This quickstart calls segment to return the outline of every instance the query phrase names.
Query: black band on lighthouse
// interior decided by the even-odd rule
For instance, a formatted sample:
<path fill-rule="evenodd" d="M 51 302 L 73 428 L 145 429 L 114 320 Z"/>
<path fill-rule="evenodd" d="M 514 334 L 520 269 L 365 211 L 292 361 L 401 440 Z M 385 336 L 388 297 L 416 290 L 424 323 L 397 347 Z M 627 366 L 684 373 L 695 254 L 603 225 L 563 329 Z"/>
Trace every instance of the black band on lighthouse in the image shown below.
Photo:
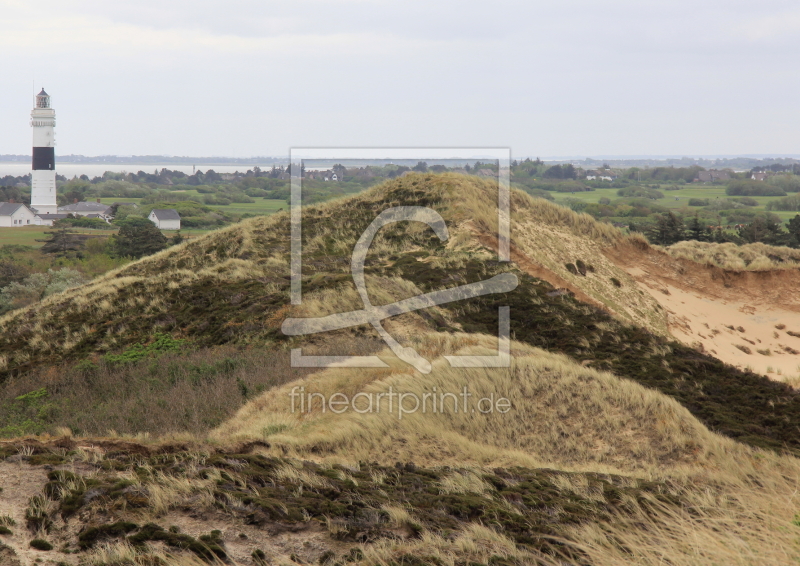
<path fill-rule="evenodd" d="M 34 147 L 32 157 L 32 170 L 55 170 L 55 164 L 54 147 Z"/>

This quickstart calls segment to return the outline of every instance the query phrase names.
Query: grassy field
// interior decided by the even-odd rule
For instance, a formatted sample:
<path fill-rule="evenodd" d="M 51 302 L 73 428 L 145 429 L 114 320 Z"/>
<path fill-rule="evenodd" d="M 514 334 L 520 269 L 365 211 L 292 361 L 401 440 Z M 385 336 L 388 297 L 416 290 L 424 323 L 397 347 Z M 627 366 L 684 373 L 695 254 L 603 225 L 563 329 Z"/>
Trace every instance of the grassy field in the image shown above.
<path fill-rule="evenodd" d="M 47 238 L 46 232 L 54 229 L 52 227 L 44 226 L 26 226 L 17 228 L 8 228 L 4 227 L 0 228 L 0 246 L 7 245 L 23 245 L 38 248 L 44 244 L 40 240 Z M 82 234 L 90 234 L 104 236 L 108 236 L 116 233 L 117 229 L 107 230 L 98 230 L 82 228 L 77 228 L 74 232 Z M 181 235 L 185 238 L 189 239 L 197 237 L 208 232 L 208 230 L 192 229 L 188 230 L 181 230 Z M 176 232 L 165 230 L 161 232 L 168 238 L 172 238 Z"/>
<path fill-rule="evenodd" d="M 688 207 L 688 201 L 692 198 L 708 199 L 712 201 L 716 199 L 735 198 L 726 196 L 725 186 L 705 185 L 686 185 L 677 190 L 665 190 L 669 187 L 676 186 L 672 184 L 662 184 L 658 189 L 664 194 L 664 198 L 653 202 L 658 205 L 670 209 L 677 209 Z M 568 198 L 574 198 L 590 203 L 597 203 L 604 197 L 614 201 L 620 198 L 617 194 L 618 188 L 602 188 L 587 192 L 565 193 L 550 193 L 556 198 L 556 202 L 562 202 Z M 756 207 L 747 207 L 751 210 L 763 211 L 769 201 L 778 199 L 782 197 L 751 197 L 760 204 Z M 792 211 L 771 211 L 786 222 L 799 213 Z M 692 207 L 692 208 L 700 211 L 701 207 Z"/>
<path fill-rule="evenodd" d="M 280 210 L 288 209 L 288 204 L 284 200 L 255 197 L 255 203 L 234 203 L 230 205 L 207 205 L 213 208 L 233 213 L 244 214 L 244 213 L 266 215 L 274 213 Z"/>
<path fill-rule="evenodd" d="M 229 205 L 206 205 L 211 208 L 238 214 L 261 214 L 266 215 L 274 213 L 282 209 L 287 209 L 288 205 L 284 200 L 278 199 L 268 199 L 260 197 L 255 197 L 255 203 L 236 203 Z M 101 198 L 100 201 L 104 204 L 112 204 L 116 202 L 128 202 L 139 203 L 143 199 L 135 198 Z M 186 198 L 196 198 L 202 202 L 204 195 L 192 190 L 181 191 Z"/>

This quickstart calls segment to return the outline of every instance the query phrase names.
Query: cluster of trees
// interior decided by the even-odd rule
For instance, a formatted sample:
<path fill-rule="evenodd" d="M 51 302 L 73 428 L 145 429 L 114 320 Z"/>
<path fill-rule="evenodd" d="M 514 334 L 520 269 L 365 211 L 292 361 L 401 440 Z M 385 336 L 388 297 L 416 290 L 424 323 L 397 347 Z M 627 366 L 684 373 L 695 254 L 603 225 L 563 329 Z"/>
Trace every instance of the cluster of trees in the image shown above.
<path fill-rule="evenodd" d="M 629 180 L 639 182 L 677 182 L 690 183 L 696 178 L 698 173 L 705 168 L 698 166 L 691 166 L 689 167 L 656 167 L 643 169 L 636 167 L 626 170 L 622 176 Z"/>
<path fill-rule="evenodd" d="M 732 180 L 726 188 L 726 194 L 730 196 L 786 196 L 786 191 L 782 188 L 771 183 L 748 180 Z"/>
<path fill-rule="evenodd" d="M 785 229 L 779 218 L 772 215 L 757 216 L 749 223 L 739 225 L 734 233 L 724 230 L 720 227 L 711 227 L 705 223 L 696 215 L 686 222 L 678 215 L 670 211 L 660 215 L 654 225 L 644 231 L 649 241 L 656 244 L 667 246 L 685 240 L 724 242 L 733 242 L 738 244 L 753 243 L 759 242 L 771 245 L 800 248 L 800 214 L 794 217 Z M 637 231 L 635 224 L 628 227 L 633 231 Z"/>
<path fill-rule="evenodd" d="M 558 164 L 547 168 L 543 173 L 543 177 L 547 179 L 577 179 L 577 171 L 573 165 L 569 164 L 563 165 Z"/>
<path fill-rule="evenodd" d="M 30 194 L 23 194 L 19 187 L 13 186 L 0 186 L 0 202 L 13 202 L 30 204 Z"/>
<path fill-rule="evenodd" d="M 766 209 L 772 211 L 800 211 L 800 193 L 796 194 L 798 195 L 788 196 L 775 200 L 771 201 L 766 204 Z"/>
<path fill-rule="evenodd" d="M 57 257 L 82 258 L 88 246 L 93 253 L 104 253 L 112 257 L 135 259 L 158 252 L 169 246 L 181 243 L 183 238 L 178 230 L 172 239 L 168 239 L 149 219 L 138 216 L 131 216 L 120 221 L 118 233 L 108 236 L 99 236 L 76 233 L 69 223 L 58 222 L 53 230 L 45 232 L 46 237 L 40 250 L 43 254 L 51 254 Z"/>
<path fill-rule="evenodd" d="M 762 172 L 783 173 L 787 173 L 795 175 L 800 175 L 800 163 L 793 163 L 789 164 L 785 163 L 774 163 L 767 165 L 753 167 L 750 172 L 753 173 Z"/>

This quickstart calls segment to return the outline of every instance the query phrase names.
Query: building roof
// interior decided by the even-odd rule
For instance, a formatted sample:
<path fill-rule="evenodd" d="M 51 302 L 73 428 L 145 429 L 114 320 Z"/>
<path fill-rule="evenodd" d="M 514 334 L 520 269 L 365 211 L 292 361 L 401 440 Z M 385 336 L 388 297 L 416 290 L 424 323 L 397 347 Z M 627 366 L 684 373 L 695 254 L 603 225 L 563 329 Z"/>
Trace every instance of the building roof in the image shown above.
<path fill-rule="evenodd" d="M 36 96 L 49 96 L 43 88 L 42 88 L 41 92 Z"/>
<path fill-rule="evenodd" d="M 36 216 L 43 220 L 57 220 L 66 218 L 70 215 L 66 214 L 37 214 Z"/>
<path fill-rule="evenodd" d="M 20 203 L 14 203 L 2 202 L 0 205 L 0 216 L 10 216 L 16 212 L 19 208 L 25 206 Z"/>
<path fill-rule="evenodd" d="M 98 212 L 102 213 L 108 211 L 111 207 L 108 205 L 102 203 L 92 202 L 80 202 L 64 206 L 58 207 L 58 210 L 69 213 L 74 212 Z"/>
<path fill-rule="evenodd" d="M 168 220 L 180 220 L 180 216 L 176 209 L 153 209 L 152 212 L 156 217 L 159 221 Z"/>

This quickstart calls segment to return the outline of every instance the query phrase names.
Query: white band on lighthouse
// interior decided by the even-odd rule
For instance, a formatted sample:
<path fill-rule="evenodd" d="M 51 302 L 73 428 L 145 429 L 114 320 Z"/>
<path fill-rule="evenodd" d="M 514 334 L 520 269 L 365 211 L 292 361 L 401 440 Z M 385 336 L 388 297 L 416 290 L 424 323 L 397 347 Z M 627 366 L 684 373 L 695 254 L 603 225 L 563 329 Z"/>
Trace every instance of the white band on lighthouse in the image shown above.
<path fill-rule="evenodd" d="M 51 108 L 49 95 L 43 89 L 36 97 L 36 105 L 31 114 L 31 125 L 33 129 L 32 171 L 31 190 L 31 207 L 38 214 L 56 214 L 58 210 L 56 192 L 56 178 L 54 149 L 55 145 L 55 111 Z"/>

